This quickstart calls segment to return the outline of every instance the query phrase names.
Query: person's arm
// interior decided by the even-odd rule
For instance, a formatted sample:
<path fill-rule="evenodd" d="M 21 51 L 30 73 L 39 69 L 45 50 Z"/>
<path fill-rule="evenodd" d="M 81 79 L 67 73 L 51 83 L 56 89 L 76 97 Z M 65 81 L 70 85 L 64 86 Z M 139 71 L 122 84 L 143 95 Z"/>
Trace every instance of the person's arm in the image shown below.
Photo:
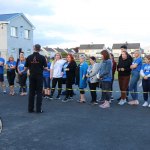
<path fill-rule="evenodd" d="M 19 74 L 21 73 L 19 69 L 19 67 L 17 67 L 17 70 Z"/>
<path fill-rule="evenodd" d="M 13 66 L 9 67 L 12 69 L 16 69 L 16 61 L 15 63 L 14 61 Z"/>
<path fill-rule="evenodd" d="M 76 68 L 77 67 L 76 62 L 73 62 L 71 63 L 67 66 L 65 71 L 67 71 L 74 72 Z"/>
<path fill-rule="evenodd" d="M 27 71 L 29 67 L 29 65 L 28 56 L 25 63 L 24 71 Z"/>
<path fill-rule="evenodd" d="M 117 64 L 114 60 L 113 63 L 113 73 L 114 75 L 117 67 Z"/>
<path fill-rule="evenodd" d="M 97 63 L 97 65 L 96 63 L 88 75 L 88 77 L 92 77 L 96 75 L 99 71 L 100 68 L 100 64 Z"/>
<path fill-rule="evenodd" d="M 5 62 L 5 60 L 2 61 L 4 62 L 0 62 L 0 66 L 4 66 Z"/>
<path fill-rule="evenodd" d="M 137 66 L 141 63 L 141 59 L 140 58 L 136 60 L 136 63 L 132 64 L 130 67 L 130 69 L 134 69 L 138 67 Z"/>
<path fill-rule="evenodd" d="M 44 56 L 43 57 L 43 66 L 46 71 L 48 69 L 46 60 Z"/>
<path fill-rule="evenodd" d="M 54 65 L 54 61 L 53 61 L 50 67 L 50 79 L 54 78 L 53 77 L 53 73 Z"/>
<path fill-rule="evenodd" d="M 82 79 L 84 80 L 86 76 L 87 72 L 88 66 L 87 64 L 84 64 L 84 67 L 82 72 L 83 74 Z"/>
<path fill-rule="evenodd" d="M 141 77 L 144 77 L 145 75 L 143 69 L 141 69 L 140 72 Z"/>
<path fill-rule="evenodd" d="M 110 70 L 112 70 L 112 66 L 111 61 L 107 61 L 106 66 L 105 64 L 105 69 L 104 69 L 102 74 L 100 71 L 100 78 L 102 78 L 106 75 L 109 74 Z"/>
<path fill-rule="evenodd" d="M 8 70 L 9 69 L 8 64 L 7 62 L 6 64 L 6 70 Z"/>

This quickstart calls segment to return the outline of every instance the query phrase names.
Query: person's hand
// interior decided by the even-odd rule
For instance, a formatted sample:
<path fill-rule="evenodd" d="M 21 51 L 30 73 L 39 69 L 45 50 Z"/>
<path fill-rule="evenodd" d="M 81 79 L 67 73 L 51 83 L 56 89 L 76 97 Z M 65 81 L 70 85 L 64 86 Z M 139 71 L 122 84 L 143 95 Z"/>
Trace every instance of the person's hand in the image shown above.
<path fill-rule="evenodd" d="M 130 69 L 133 69 L 133 66 L 131 64 Z"/>
<path fill-rule="evenodd" d="M 51 81 L 53 78 L 51 75 L 50 77 Z"/>
<path fill-rule="evenodd" d="M 126 69 L 122 68 L 119 70 L 123 71 Z"/>
<path fill-rule="evenodd" d="M 87 73 L 86 75 L 87 79 L 89 76 Z"/>
<path fill-rule="evenodd" d="M 82 80 L 84 80 L 85 76 L 86 75 L 83 75 Z"/>
<path fill-rule="evenodd" d="M 147 80 L 149 78 L 146 76 L 144 76 L 144 79 Z"/>
<path fill-rule="evenodd" d="M 18 73 L 20 74 L 18 75 L 22 75 L 22 72 L 19 71 Z"/>
<path fill-rule="evenodd" d="M 66 68 L 65 71 L 69 71 L 69 68 Z"/>

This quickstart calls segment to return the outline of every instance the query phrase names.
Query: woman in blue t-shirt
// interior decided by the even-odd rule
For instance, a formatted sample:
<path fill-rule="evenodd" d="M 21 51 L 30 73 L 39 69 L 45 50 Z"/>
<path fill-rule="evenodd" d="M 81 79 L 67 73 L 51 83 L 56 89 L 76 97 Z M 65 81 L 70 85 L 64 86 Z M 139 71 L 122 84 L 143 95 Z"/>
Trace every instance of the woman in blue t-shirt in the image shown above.
<path fill-rule="evenodd" d="M 137 105 L 139 104 L 138 97 L 137 88 L 137 84 L 140 78 L 140 72 L 142 65 L 142 59 L 140 55 L 140 51 L 135 51 L 134 54 L 135 58 L 130 67 L 131 71 L 132 69 L 131 74 L 131 78 L 130 83 L 129 90 L 131 93 L 132 98 L 133 100 L 129 102 L 128 103 L 128 104 L 133 105 Z"/>
<path fill-rule="evenodd" d="M 26 62 L 24 56 L 20 56 L 20 60 L 19 60 L 17 69 L 19 77 L 20 91 L 21 92 L 20 95 L 22 96 L 27 95 L 26 86 L 27 75 L 27 71 L 23 70 L 25 69 L 25 64 Z"/>
<path fill-rule="evenodd" d="M 50 98 L 50 69 L 51 63 L 49 62 L 48 61 L 47 57 L 45 57 L 47 62 L 47 65 L 48 69 L 43 71 L 43 77 L 44 91 L 44 97 L 46 98 Z"/>
<path fill-rule="evenodd" d="M 14 82 L 16 74 L 15 75 L 16 61 L 14 61 L 14 57 L 12 56 L 11 55 L 6 63 L 7 76 L 8 84 L 9 82 L 10 91 L 10 95 L 14 95 Z"/>
<path fill-rule="evenodd" d="M 141 69 L 140 74 L 142 77 L 142 81 L 143 93 L 144 101 L 145 101 L 143 105 L 143 107 L 148 107 L 146 106 L 150 107 L 150 103 L 148 106 L 148 95 L 150 92 L 150 55 L 147 55 L 145 58 L 145 64 L 143 64 Z"/>

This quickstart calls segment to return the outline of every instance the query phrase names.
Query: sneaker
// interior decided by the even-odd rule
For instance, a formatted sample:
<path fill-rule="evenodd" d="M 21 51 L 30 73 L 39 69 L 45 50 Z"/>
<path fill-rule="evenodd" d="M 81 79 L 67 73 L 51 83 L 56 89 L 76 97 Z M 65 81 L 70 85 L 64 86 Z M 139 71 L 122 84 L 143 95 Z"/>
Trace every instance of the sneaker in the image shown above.
<path fill-rule="evenodd" d="M 122 105 L 123 105 L 127 102 L 126 99 L 121 99 L 119 103 L 117 104 Z"/>
<path fill-rule="evenodd" d="M 106 101 L 105 100 L 104 104 L 98 106 L 100 107 L 106 109 L 104 108 L 109 108 L 110 107 L 110 103 Z"/>
<path fill-rule="evenodd" d="M 43 110 L 39 110 L 41 111 L 36 111 L 36 113 L 43 113 Z"/>
<path fill-rule="evenodd" d="M 150 104 L 148 106 L 150 109 Z"/>
<path fill-rule="evenodd" d="M 6 94 L 6 91 L 3 91 L 3 94 Z"/>
<path fill-rule="evenodd" d="M 49 99 L 53 99 L 53 95 L 51 95 L 47 98 Z"/>
<path fill-rule="evenodd" d="M 113 96 L 111 96 L 110 101 L 113 101 L 114 100 Z"/>
<path fill-rule="evenodd" d="M 69 100 L 70 99 L 66 98 L 61 101 L 63 102 L 68 102 Z"/>
<path fill-rule="evenodd" d="M 120 102 L 121 98 L 122 97 L 120 97 L 116 100 Z"/>
<path fill-rule="evenodd" d="M 70 99 L 72 102 L 73 98 L 74 97 L 69 97 L 69 101 Z"/>
<path fill-rule="evenodd" d="M 147 101 L 146 100 L 142 106 L 145 107 L 149 106 Z"/>
<path fill-rule="evenodd" d="M 58 94 L 56 98 L 57 99 L 58 99 L 59 101 L 60 97 Z"/>
<path fill-rule="evenodd" d="M 90 104 L 93 105 L 98 105 L 98 102 L 94 101 L 91 101 Z"/>

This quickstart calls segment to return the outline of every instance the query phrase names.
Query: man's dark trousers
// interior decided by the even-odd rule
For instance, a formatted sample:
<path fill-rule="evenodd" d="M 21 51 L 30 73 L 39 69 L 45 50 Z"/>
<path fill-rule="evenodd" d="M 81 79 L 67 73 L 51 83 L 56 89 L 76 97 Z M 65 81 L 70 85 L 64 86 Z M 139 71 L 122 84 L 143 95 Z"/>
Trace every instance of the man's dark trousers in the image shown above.
<path fill-rule="evenodd" d="M 36 100 L 36 111 L 39 112 L 41 111 L 42 101 L 42 97 L 43 81 L 43 76 L 39 75 L 35 75 L 37 76 L 30 76 L 29 79 L 29 83 L 30 81 L 29 86 L 29 100 L 28 107 L 28 111 L 34 111 L 34 104 L 35 98 L 35 94 L 37 95 Z"/>

